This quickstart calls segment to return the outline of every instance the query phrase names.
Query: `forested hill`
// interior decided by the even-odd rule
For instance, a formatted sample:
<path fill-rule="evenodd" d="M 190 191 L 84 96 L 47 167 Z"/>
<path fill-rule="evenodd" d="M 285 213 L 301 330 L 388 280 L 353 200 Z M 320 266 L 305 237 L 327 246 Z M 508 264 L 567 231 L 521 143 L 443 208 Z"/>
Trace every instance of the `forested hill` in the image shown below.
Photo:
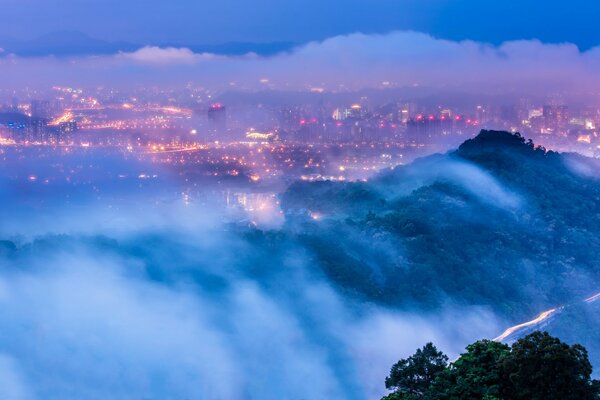
<path fill-rule="evenodd" d="M 420 159 L 411 164 L 382 172 L 367 182 L 345 183 L 323 182 L 301 182 L 291 185 L 281 198 L 289 229 L 311 252 L 315 262 L 342 289 L 370 300 L 396 306 L 436 307 L 447 301 L 488 306 L 508 318 L 519 321 L 547 308 L 580 299 L 600 290 L 600 182 L 594 175 L 597 161 L 574 155 L 561 154 L 538 147 L 518 134 L 495 131 L 482 131 L 476 138 L 465 141 L 456 151 Z"/>

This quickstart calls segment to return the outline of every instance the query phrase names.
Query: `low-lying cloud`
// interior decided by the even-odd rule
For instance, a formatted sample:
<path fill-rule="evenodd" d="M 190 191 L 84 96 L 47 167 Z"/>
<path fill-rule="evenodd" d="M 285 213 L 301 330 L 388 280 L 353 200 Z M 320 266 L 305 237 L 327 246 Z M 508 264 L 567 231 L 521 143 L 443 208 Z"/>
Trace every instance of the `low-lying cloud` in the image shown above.
<path fill-rule="evenodd" d="M 381 172 L 377 179 L 385 183 L 381 189 L 381 195 L 388 199 L 392 199 L 407 195 L 417 188 L 439 182 L 446 182 L 460 187 L 483 203 L 495 207 L 509 211 L 519 210 L 525 203 L 523 197 L 504 185 L 490 173 L 475 164 L 462 160 L 449 158 L 439 155 L 435 155 L 420 159 L 406 166 L 399 166 L 394 170 Z M 390 185 L 389 180 L 394 180 L 394 184 Z"/>
<path fill-rule="evenodd" d="M 251 54 L 244 56 L 220 56 L 208 54 L 197 54 L 186 48 L 172 48 L 146 47 L 131 53 L 121 53 L 110 56 L 23 58 L 8 55 L 0 59 L 1 84 L 8 86 L 64 84 L 79 85 L 126 85 L 133 86 L 150 82 L 157 84 L 183 84 L 191 81 L 216 89 L 238 88 L 255 89 L 267 87 L 281 89 L 305 89 L 316 87 L 333 90 L 393 86 L 418 86 L 481 91 L 490 90 L 521 93 L 530 90 L 546 92 L 565 91 L 572 93 L 596 93 L 600 85 L 600 81 L 596 72 L 600 66 L 600 49 L 596 48 L 582 52 L 573 44 L 546 44 L 535 40 L 507 42 L 499 46 L 470 41 L 459 42 L 437 39 L 428 35 L 414 32 L 396 32 L 383 35 L 354 34 L 334 37 L 320 42 L 313 42 L 274 56 L 264 57 Z"/>
<path fill-rule="evenodd" d="M 452 305 L 427 313 L 393 310 L 360 301 L 339 291 L 310 261 L 300 245 L 292 242 L 269 250 L 240 232 L 214 224 L 190 226 L 169 217 L 170 224 L 149 225 L 132 218 L 126 232 L 109 225 L 82 235 L 64 231 L 62 225 L 39 227 L 36 235 L 22 237 L 16 250 L 0 253 L 0 374 L 2 378 L 0 397 L 10 399 L 132 399 L 311 399 L 334 398 L 355 399 L 378 398 L 384 393 L 383 382 L 391 364 L 431 339 L 450 354 L 457 354 L 465 344 L 483 336 L 494 336 L 502 326 L 493 314 L 479 307 L 456 308 Z M 205 211 L 186 218 L 200 220 Z M 23 232 L 33 231 L 30 225 Z"/>
<path fill-rule="evenodd" d="M 115 57 L 119 58 L 126 63 L 130 61 L 138 63 L 153 64 L 188 65 L 204 61 L 213 60 L 219 57 L 218 56 L 207 53 L 198 54 L 186 48 L 174 48 L 172 47 L 164 48 L 152 46 L 147 46 L 133 52 L 127 53 L 120 53 Z"/>

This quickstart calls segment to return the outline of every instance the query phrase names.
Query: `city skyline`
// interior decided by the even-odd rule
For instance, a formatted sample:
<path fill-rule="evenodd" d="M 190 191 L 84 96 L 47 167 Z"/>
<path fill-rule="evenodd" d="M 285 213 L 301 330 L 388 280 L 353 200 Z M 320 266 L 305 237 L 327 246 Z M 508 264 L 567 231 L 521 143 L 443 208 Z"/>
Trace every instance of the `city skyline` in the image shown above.
<path fill-rule="evenodd" d="M 600 37 L 597 33 L 600 5 L 598 1 L 398 0 L 0 0 L 0 280 L 0 400 L 416 400 L 439 399 L 504 400 L 598 400 L 600 394 L 600 222 Z"/>

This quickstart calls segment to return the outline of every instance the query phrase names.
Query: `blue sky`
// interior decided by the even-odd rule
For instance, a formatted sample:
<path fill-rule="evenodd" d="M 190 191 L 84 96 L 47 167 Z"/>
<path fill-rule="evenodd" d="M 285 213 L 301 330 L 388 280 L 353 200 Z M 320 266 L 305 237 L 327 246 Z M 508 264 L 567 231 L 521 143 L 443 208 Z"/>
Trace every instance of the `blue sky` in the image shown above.
<path fill-rule="evenodd" d="M 2 0 L 0 16 L 0 37 L 12 36 L 21 39 L 28 39 L 54 31 L 75 30 L 100 39 L 129 41 L 141 44 L 160 45 L 170 43 L 179 45 L 208 44 L 241 41 L 263 42 L 290 41 L 301 43 L 354 32 L 383 33 L 395 30 L 413 30 L 430 34 L 436 37 L 455 40 L 468 39 L 496 44 L 509 40 L 524 39 L 538 39 L 544 42 L 573 42 L 583 50 L 600 44 L 596 23 L 600 16 L 600 2 L 592 0 L 546 1 L 524 0 L 321 0 L 121 0 Z"/>
<path fill-rule="evenodd" d="M 199 83 L 215 90 L 249 90 L 264 89 L 262 82 L 267 77 L 271 89 L 296 90 L 318 87 L 334 90 L 380 87 L 384 81 L 400 87 L 419 86 L 483 91 L 551 93 L 569 91 L 574 97 L 600 87 L 600 36 L 595 24 L 600 18 L 600 2 L 590 0 L 552 1 L 514 0 L 255 0 L 251 1 L 229 0 L 0 0 L 0 85 L 6 87 L 70 85 L 122 85 Z M 217 45 L 232 42 L 246 42 L 250 45 Z"/>

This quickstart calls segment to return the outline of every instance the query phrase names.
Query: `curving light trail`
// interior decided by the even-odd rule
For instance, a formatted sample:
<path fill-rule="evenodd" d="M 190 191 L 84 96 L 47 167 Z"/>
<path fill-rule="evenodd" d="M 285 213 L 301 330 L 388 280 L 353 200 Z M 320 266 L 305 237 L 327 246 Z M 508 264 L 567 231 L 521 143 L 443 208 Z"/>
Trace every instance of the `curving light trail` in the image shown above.
<path fill-rule="evenodd" d="M 563 307 L 557 308 L 545 311 L 540 314 L 534 319 L 530 321 L 511 327 L 507 329 L 499 336 L 493 339 L 493 341 L 501 342 L 508 337 L 517 332 L 531 326 L 536 325 L 546 320 Z"/>
<path fill-rule="evenodd" d="M 598 293 L 593 296 L 590 297 L 585 300 L 584 301 L 589 304 L 595 302 L 595 301 L 600 299 L 600 293 Z"/>
<path fill-rule="evenodd" d="M 493 339 L 493 341 L 501 342 L 516 333 L 530 327 L 538 325 L 546 321 L 558 312 L 569 306 L 561 306 L 543 312 L 539 314 L 536 318 L 530 321 L 513 326 L 507 329 L 499 336 Z M 582 301 L 586 303 L 590 304 L 600 299 L 600 292 Z"/>

